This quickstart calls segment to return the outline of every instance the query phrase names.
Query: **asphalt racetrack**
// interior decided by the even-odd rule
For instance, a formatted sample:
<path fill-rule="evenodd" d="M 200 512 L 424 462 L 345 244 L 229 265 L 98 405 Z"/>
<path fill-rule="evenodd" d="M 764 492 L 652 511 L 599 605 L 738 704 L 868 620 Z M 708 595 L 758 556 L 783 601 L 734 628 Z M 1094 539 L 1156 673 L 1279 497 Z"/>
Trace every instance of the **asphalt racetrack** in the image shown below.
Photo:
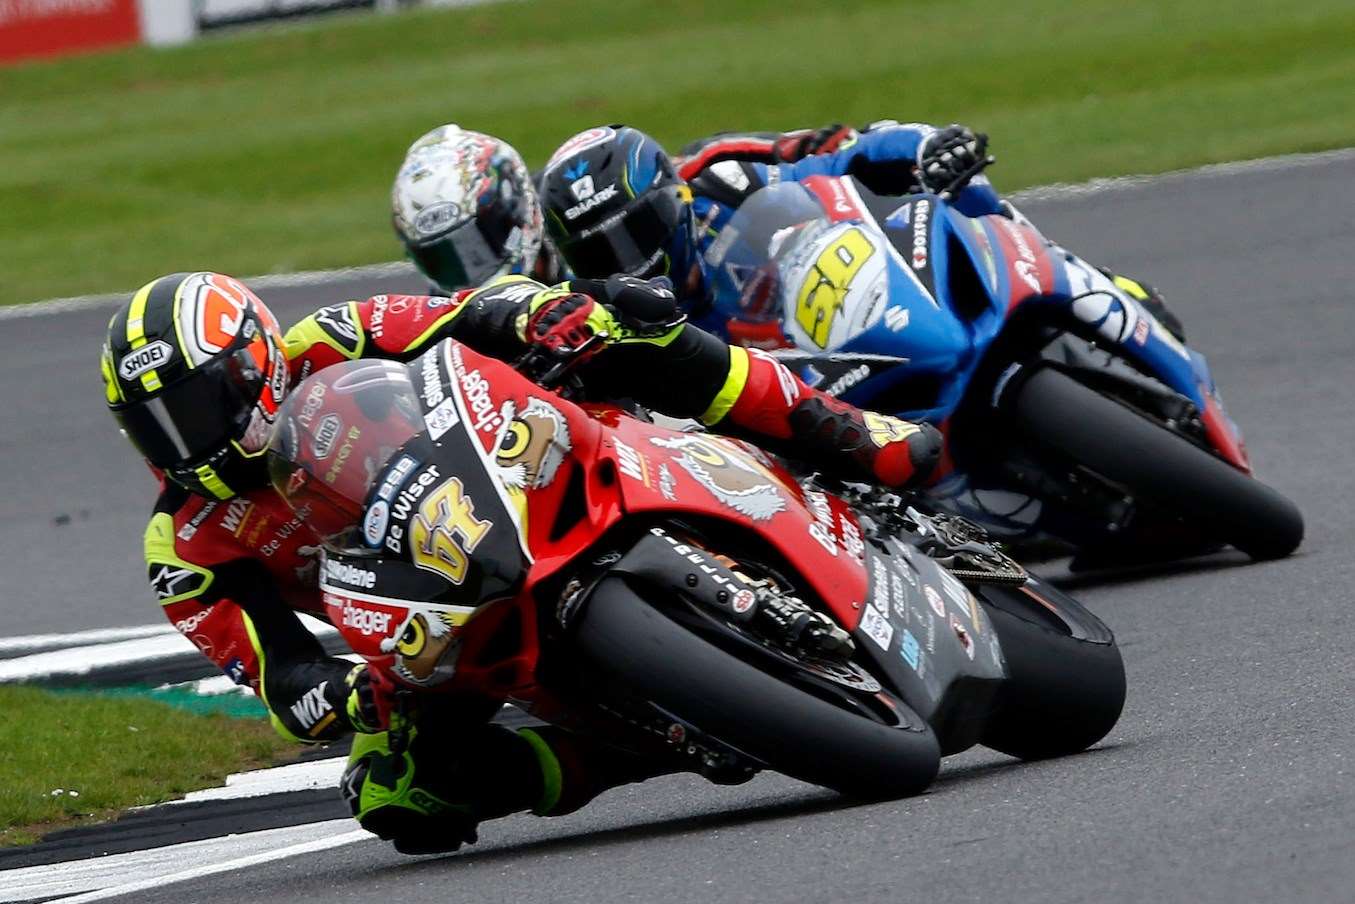
<path fill-rule="evenodd" d="M 295 902 L 604 901 L 1280 901 L 1355 902 L 1355 727 L 1351 541 L 1355 539 L 1352 394 L 1355 389 L 1355 158 L 1289 168 L 1178 176 L 1090 195 L 1032 201 L 1022 207 L 1049 235 L 1090 259 L 1159 284 L 1208 358 L 1262 477 L 1297 501 L 1307 518 L 1308 537 L 1296 557 L 1255 566 L 1229 554 L 1153 572 L 1072 577 L 1063 582 L 1117 631 L 1128 670 L 1130 699 L 1119 725 L 1096 750 L 1061 760 L 1026 765 L 983 750 L 950 759 L 928 794 L 893 803 L 856 806 L 819 789 L 770 775 L 730 790 L 681 776 L 612 792 L 581 813 L 553 821 L 520 816 L 482 827 L 482 843 L 446 858 L 405 859 L 375 840 L 139 893 L 125 900 L 211 904 L 267 899 Z M 159 617 L 140 568 L 140 538 L 153 496 L 151 482 L 102 410 L 96 354 L 108 310 L 14 319 L 0 324 L 0 382 L 8 391 L 3 413 L 0 536 L 6 556 L 0 635 L 149 623 Z M 349 291 L 307 287 L 268 294 L 285 322 Z"/>

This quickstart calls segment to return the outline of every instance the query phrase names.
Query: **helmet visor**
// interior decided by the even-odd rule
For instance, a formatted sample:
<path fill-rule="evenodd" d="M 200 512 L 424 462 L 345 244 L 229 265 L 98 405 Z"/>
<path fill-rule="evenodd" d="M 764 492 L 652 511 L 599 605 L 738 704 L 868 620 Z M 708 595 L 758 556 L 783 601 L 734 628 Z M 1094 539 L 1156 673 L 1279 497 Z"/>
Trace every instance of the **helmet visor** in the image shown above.
<path fill-rule="evenodd" d="M 574 273 L 587 278 L 599 278 L 621 273 L 644 278 L 665 273 L 668 269 L 665 254 L 685 212 L 679 186 L 673 185 L 643 194 L 623 210 L 563 241 L 560 249 Z"/>
<path fill-rule="evenodd" d="M 162 469 L 206 458 L 243 433 L 264 390 L 265 376 L 247 347 L 241 347 L 230 354 L 213 360 L 166 387 L 151 398 L 113 407 L 112 413 L 131 441 L 151 464 Z"/>
<path fill-rule="evenodd" d="M 481 285 L 499 274 L 505 267 L 504 253 L 505 243 L 503 239 L 497 240 L 485 233 L 476 219 L 470 219 L 436 239 L 422 244 L 408 246 L 410 257 L 425 275 L 445 290 L 451 291 Z"/>

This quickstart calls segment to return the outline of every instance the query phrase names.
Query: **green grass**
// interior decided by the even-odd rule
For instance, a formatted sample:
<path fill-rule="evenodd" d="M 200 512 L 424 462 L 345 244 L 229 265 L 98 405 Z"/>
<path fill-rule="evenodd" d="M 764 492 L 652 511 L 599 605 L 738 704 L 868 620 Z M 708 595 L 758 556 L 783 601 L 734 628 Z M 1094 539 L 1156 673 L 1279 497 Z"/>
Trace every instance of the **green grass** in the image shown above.
<path fill-rule="evenodd" d="M 197 789 L 218 786 L 229 773 L 278 763 L 296 748 L 277 735 L 265 720 L 196 715 L 160 702 L 132 697 L 48 692 L 37 688 L 0 687 L 0 825 L 0 845 L 29 843 L 50 829 L 107 818 L 129 807 L 165 801 Z"/>
<path fill-rule="evenodd" d="M 0 70 L 0 303 L 130 288 L 171 269 L 208 268 L 250 274 L 374 262 L 399 256 L 388 222 L 388 184 L 408 142 L 448 119 L 508 138 L 536 165 L 573 131 L 609 120 L 636 123 L 671 145 L 718 128 L 776 128 L 887 117 L 965 122 L 990 133 L 999 162 L 992 176 L 1004 188 L 1355 144 L 1355 6 L 1347 0 L 1138 0 L 1027 0 L 891 0 L 791 5 L 781 0 L 689 0 L 681 5 L 612 0 L 534 1 L 458 10 L 422 10 L 395 16 L 339 16 L 311 24 L 241 32 L 170 50 L 141 49 Z"/>

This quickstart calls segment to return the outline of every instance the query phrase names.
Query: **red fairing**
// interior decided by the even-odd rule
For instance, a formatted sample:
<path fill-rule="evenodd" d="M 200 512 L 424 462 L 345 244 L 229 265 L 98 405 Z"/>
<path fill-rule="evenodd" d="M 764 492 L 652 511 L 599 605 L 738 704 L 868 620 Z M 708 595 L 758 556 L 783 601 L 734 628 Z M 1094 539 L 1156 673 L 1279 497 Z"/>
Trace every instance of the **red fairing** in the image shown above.
<path fill-rule="evenodd" d="M 514 700 L 540 715 L 562 704 L 536 683 L 538 640 L 536 588 L 585 555 L 596 555 L 596 542 L 625 519 L 638 516 L 646 524 L 670 515 L 725 521 L 754 533 L 784 558 L 828 605 L 843 628 L 855 630 L 869 589 L 862 532 L 854 514 L 839 500 L 817 491 L 804 491 L 782 467 L 752 445 L 705 433 L 686 433 L 637 420 L 608 405 L 575 405 L 531 382 L 503 362 L 450 341 L 442 347 L 459 416 L 453 429 L 466 431 L 478 448 L 484 470 L 494 480 L 516 525 L 528 568 L 522 588 L 511 601 L 463 608 L 371 598 L 348 590 L 325 592 L 330 616 L 356 651 L 398 676 L 429 656 L 402 651 L 395 640 L 414 619 L 455 623 L 440 636 L 443 649 L 456 649 L 455 675 L 435 683 L 438 693 L 467 694 Z M 768 393 L 786 393 L 775 368 L 758 368 Z M 510 631 L 517 643 L 508 646 L 501 632 Z M 577 515 L 561 522 L 562 511 Z"/>
<path fill-rule="evenodd" d="M 1252 473 L 1249 457 L 1242 439 L 1224 413 L 1217 399 L 1206 391 L 1205 398 L 1205 408 L 1202 414 L 1206 438 L 1212 447 L 1216 449 L 1226 461 L 1248 474 Z"/>
<path fill-rule="evenodd" d="M 497 466 L 498 475 L 517 511 L 526 548 L 537 562 L 530 579 L 538 580 L 562 566 L 621 516 L 617 498 L 590 490 L 599 482 L 591 469 L 603 428 L 581 408 L 538 386 L 500 360 L 477 353 L 458 343 L 448 344 L 454 386 L 467 413 L 466 423 L 488 458 Z M 570 481 L 586 474 L 590 488 L 587 515 L 583 522 L 555 540 L 549 539 L 557 512 Z"/>
<path fill-rule="evenodd" d="M 997 215 L 991 215 L 984 218 L 991 224 L 993 233 L 997 236 L 1007 271 L 1009 289 L 1008 311 L 1031 297 L 1052 294 L 1055 286 L 1055 269 L 1042 237 L 1032 228 Z"/>
<path fill-rule="evenodd" d="M 668 512 L 697 514 L 737 523 L 754 532 L 784 556 L 831 607 L 837 620 L 849 630 L 855 630 L 867 589 L 860 530 L 854 515 L 833 498 L 818 492 L 805 493 L 785 470 L 752 445 L 710 434 L 677 432 L 622 416 L 602 435 L 599 458 L 611 461 L 620 477 L 618 485 L 623 509 L 628 514 Z"/>
<path fill-rule="evenodd" d="M 516 498 L 528 549 L 534 561 L 528 579 L 529 587 L 558 571 L 624 516 L 662 512 L 697 514 L 738 523 L 759 535 L 799 569 L 849 630 L 856 626 L 867 589 L 867 575 L 861 561 L 860 531 L 852 514 L 825 494 L 805 493 L 785 470 L 752 445 L 708 434 L 678 432 L 625 416 L 608 406 L 577 406 L 539 387 L 502 362 L 450 342 L 451 371 L 472 432 L 510 485 L 510 496 Z M 799 382 L 774 360 L 755 354 L 750 362 L 750 382 L 762 380 L 761 392 L 776 398 L 771 408 L 787 408 L 798 396 Z M 585 517 L 561 536 L 552 536 L 555 520 L 572 480 L 584 479 Z"/>

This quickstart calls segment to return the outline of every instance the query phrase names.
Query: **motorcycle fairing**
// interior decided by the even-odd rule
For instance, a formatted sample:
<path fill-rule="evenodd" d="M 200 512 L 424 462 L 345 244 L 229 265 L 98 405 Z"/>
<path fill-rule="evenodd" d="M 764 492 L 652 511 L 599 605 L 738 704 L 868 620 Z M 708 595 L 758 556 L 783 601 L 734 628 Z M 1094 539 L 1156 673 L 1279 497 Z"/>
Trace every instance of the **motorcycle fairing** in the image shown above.
<path fill-rule="evenodd" d="M 872 545 L 869 551 L 870 589 L 863 624 L 868 620 L 885 625 L 874 638 L 858 638 L 858 644 L 890 675 L 923 717 L 931 721 L 958 678 L 996 681 L 1005 677 L 1005 665 L 997 635 L 972 593 L 934 561 L 903 542 L 891 538 L 884 551 Z"/>
<path fill-rule="evenodd" d="M 789 473 L 754 446 L 708 433 L 683 433 L 627 417 L 615 417 L 612 428 L 602 438 L 596 454 L 612 463 L 618 476 L 615 487 L 622 508 L 629 514 L 695 515 L 732 522 L 756 534 L 795 567 L 818 596 L 827 602 L 839 623 L 849 631 L 857 629 L 867 586 L 861 529 L 854 514 L 834 497 L 804 491 Z"/>
<path fill-rule="evenodd" d="M 476 610 L 476 606 L 431 602 L 446 593 L 447 581 L 400 559 L 350 555 L 322 549 L 320 566 L 322 599 L 328 620 L 340 630 L 351 649 L 378 667 L 389 670 L 411 685 L 428 687 L 452 678 L 461 629 Z"/>
<path fill-rule="evenodd" d="M 1209 443 L 1229 462 L 1249 473 L 1250 466 L 1240 432 L 1224 410 L 1205 357 L 1180 343 L 1140 304 L 1099 271 L 1047 240 L 1027 224 L 997 215 L 967 218 L 935 195 L 919 194 L 897 199 L 864 194 L 866 213 L 857 205 L 843 206 L 836 216 L 840 223 L 850 210 L 862 228 L 882 228 L 892 245 L 887 299 L 879 315 L 861 319 L 865 327 L 826 351 L 897 357 L 905 362 L 883 372 L 874 371 L 841 393 L 843 399 L 864 407 L 879 407 L 903 417 L 939 423 L 955 413 L 985 353 L 1016 309 L 1038 305 L 1057 309 L 1059 317 L 1082 325 L 1147 373 L 1192 401 L 1199 408 Z M 916 384 L 920 376 L 934 381 L 934 395 L 927 404 L 905 407 L 885 404 L 901 385 Z M 832 217 L 832 199 L 851 194 L 824 184 L 814 193 Z M 812 360 L 800 359 L 795 370 L 811 382 L 818 370 Z M 953 291 L 963 285 L 970 293 Z"/>

